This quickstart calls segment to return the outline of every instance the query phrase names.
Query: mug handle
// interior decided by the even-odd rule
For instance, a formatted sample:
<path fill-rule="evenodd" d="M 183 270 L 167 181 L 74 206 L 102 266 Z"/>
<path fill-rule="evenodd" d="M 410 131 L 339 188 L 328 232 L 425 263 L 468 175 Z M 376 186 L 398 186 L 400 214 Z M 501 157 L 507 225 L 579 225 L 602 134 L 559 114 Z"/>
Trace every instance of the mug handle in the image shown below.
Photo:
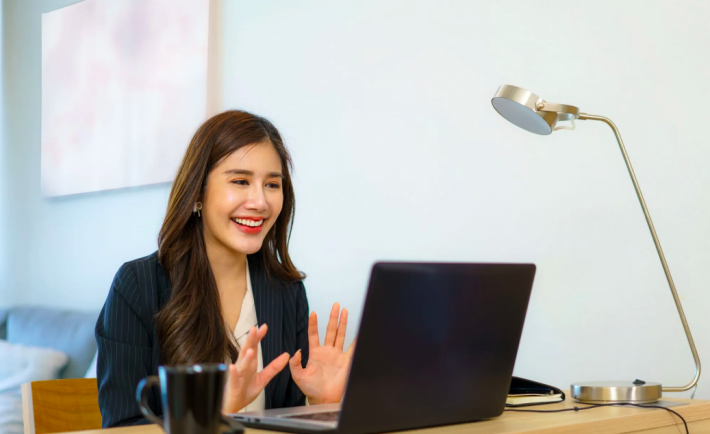
<path fill-rule="evenodd" d="M 244 426 L 239 422 L 232 418 L 228 416 L 222 415 L 222 424 L 226 426 L 226 430 L 222 432 L 229 434 L 240 434 L 244 432 Z"/>
<path fill-rule="evenodd" d="M 151 410 L 146 401 L 146 396 L 144 393 L 150 386 L 160 386 L 160 381 L 158 376 L 149 376 L 142 379 L 138 384 L 136 394 L 136 399 L 142 413 L 149 421 L 157 424 L 164 428 L 163 420 L 157 417 Z"/>

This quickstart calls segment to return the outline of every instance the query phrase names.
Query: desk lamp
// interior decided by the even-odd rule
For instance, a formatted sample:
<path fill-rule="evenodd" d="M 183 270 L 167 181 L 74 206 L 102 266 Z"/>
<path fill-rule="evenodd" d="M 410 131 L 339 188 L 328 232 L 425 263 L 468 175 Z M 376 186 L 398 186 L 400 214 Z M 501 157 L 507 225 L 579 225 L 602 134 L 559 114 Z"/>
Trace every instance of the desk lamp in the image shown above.
<path fill-rule="evenodd" d="M 540 135 L 548 135 L 557 130 L 563 129 L 574 130 L 574 120 L 590 120 L 603 122 L 610 126 L 615 135 L 644 215 L 662 265 L 695 362 L 695 375 L 691 382 L 682 387 L 662 387 L 660 383 L 646 382 L 638 380 L 632 382 L 616 381 L 584 382 L 571 384 L 571 395 L 576 401 L 595 404 L 602 403 L 656 403 L 661 397 L 663 392 L 679 392 L 686 391 L 696 386 L 700 376 L 701 368 L 699 357 L 670 272 L 648 210 L 618 129 L 612 121 L 606 117 L 581 113 L 577 107 L 563 104 L 549 103 L 529 91 L 510 85 L 502 85 L 491 100 L 495 110 L 508 121 L 525 130 Z M 570 121 L 571 126 L 557 126 L 557 121 Z"/>

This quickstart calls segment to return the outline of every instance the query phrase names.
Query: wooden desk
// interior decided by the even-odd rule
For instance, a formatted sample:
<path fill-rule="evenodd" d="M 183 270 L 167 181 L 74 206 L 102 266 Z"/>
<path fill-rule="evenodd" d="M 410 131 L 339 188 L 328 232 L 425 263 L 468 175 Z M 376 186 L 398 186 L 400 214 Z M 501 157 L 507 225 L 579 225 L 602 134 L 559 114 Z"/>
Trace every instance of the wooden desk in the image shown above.
<path fill-rule="evenodd" d="M 680 434 L 685 432 L 680 418 L 665 410 L 659 409 L 646 409 L 631 407 L 604 407 L 579 412 L 545 413 L 525 413 L 505 412 L 501 417 L 486 421 L 418 430 L 416 434 L 506 434 L 510 433 L 523 434 L 558 434 L 562 433 L 591 434 L 640 433 L 655 434 Z M 664 400 L 686 402 L 686 405 L 671 407 L 686 419 L 691 434 L 710 433 L 710 401 L 702 400 L 678 399 L 665 398 Z M 164 434 L 156 424 L 135 427 L 116 428 L 109 431 L 93 430 L 81 432 L 85 434 Z M 573 407 L 575 403 L 569 399 L 563 403 L 531 407 L 527 409 L 541 409 L 550 410 Z M 272 432 L 253 429 L 247 429 L 245 434 L 267 434 Z M 581 407 L 584 404 L 575 404 Z"/>

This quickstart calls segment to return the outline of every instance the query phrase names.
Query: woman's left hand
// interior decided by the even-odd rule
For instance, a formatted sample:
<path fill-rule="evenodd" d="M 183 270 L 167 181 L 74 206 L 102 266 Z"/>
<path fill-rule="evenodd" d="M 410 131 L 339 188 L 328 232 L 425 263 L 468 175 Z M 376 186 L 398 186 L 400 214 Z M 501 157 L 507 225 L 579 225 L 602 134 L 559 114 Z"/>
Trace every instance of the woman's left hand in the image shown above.
<path fill-rule="evenodd" d="M 344 308 L 341 314 L 339 304 L 335 303 L 331 311 L 326 333 L 324 344 L 320 346 L 317 319 L 315 312 L 310 314 L 308 334 L 309 344 L 309 357 L 306 368 L 302 368 L 302 359 L 300 350 L 291 358 L 289 363 L 293 379 L 300 389 L 308 398 L 310 404 L 337 403 L 341 400 L 346 384 L 354 350 L 355 342 L 351 344 L 347 351 L 343 351 L 347 322 L 348 312 Z M 339 312 L 341 317 L 338 322 Z"/>

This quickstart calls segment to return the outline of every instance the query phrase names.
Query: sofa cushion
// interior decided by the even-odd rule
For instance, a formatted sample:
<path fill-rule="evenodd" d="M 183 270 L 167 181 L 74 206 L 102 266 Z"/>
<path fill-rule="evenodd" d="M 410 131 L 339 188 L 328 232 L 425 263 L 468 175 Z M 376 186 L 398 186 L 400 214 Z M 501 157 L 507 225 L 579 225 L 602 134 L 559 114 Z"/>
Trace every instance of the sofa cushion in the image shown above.
<path fill-rule="evenodd" d="M 23 434 L 23 416 L 21 398 L 21 384 L 36 381 L 52 380 L 57 378 L 61 369 L 67 364 L 68 358 L 66 354 L 52 349 L 32 347 L 16 344 L 12 344 L 0 339 L 0 433 L 9 434 Z"/>
<path fill-rule="evenodd" d="M 50 348 L 58 350 L 68 355 L 69 363 L 60 373 L 60 378 L 82 378 L 85 374 L 97 349 L 94 332 L 98 314 L 38 307 L 15 307 L 10 310 L 7 322 L 7 340 L 11 343 L 29 346 Z"/>

